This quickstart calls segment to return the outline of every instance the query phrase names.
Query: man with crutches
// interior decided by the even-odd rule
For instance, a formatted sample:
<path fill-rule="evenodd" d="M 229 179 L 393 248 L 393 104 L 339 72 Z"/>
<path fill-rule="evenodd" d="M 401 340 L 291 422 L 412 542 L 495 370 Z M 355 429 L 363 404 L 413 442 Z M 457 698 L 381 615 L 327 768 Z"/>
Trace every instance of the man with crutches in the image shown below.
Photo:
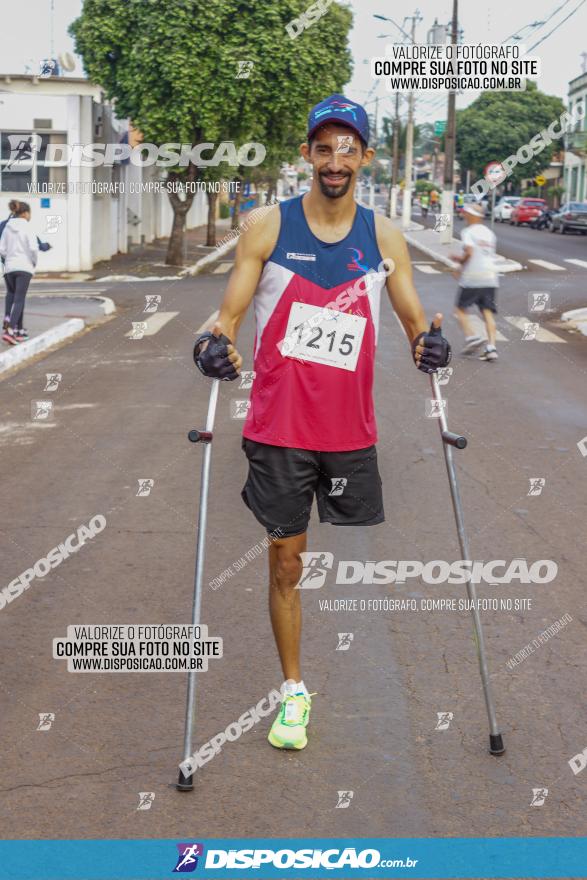
<path fill-rule="evenodd" d="M 250 467 L 242 498 L 270 534 L 279 534 L 269 549 L 270 618 L 286 684 L 282 705 L 269 734 L 269 742 L 277 748 L 304 749 L 312 700 L 303 679 L 300 662 L 301 609 L 299 584 L 311 506 L 316 495 L 320 521 L 349 527 L 382 524 L 384 516 L 376 449 L 377 434 L 372 397 L 373 376 L 379 323 L 379 299 L 384 287 L 407 335 L 416 367 L 430 373 L 450 362 L 450 347 L 440 330 L 441 315 L 437 315 L 429 329 L 414 285 L 408 251 L 403 236 L 388 219 L 354 202 L 354 191 L 358 172 L 373 159 L 366 110 L 341 95 L 332 95 L 310 111 L 307 142 L 301 146 L 302 155 L 313 167 L 312 189 L 306 195 L 281 202 L 240 237 L 234 267 L 215 327 L 196 340 L 194 356 L 199 369 L 212 379 L 235 379 L 243 360 L 233 345 L 250 302 L 255 303 L 256 333 L 253 369 L 255 373 L 242 443 Z M 335 481 L 344 490 L 332 492 Z"/>

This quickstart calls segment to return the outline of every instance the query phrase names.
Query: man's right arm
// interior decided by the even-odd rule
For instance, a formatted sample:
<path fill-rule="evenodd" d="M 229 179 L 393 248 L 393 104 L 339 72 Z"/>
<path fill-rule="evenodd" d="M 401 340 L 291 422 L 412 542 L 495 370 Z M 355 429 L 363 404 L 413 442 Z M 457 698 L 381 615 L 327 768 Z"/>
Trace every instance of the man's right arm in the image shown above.
<path fill-rule="evenodd" d="M 207 357 L 206 353 L 210 339 L 195 344 L 194 356 L 202 372 L 211 377 L 232 379 L 236 378 L 242 366 L 243 360 L 234 344 L 241 323 L 256 291 L 265 263 L 271 254 L 278 238 L 280 225 L 280 209 L 276 207 L 267 211 L 260 208 L 255 220 L 255 213 L 249 217 L 249 228 L 241 235 L 237 247 L 235 262 L 220 309 L 218 318 L 210 330 L 214 337 L 226 336 L 230 342 L 226 344 L 225 354 L 218 354 L 217 350 L 211 350 L 211 357 Z"/>
<path fill-rule="evenodd" d="M 217 322 L 221 330 L 234 344 L 240 326 L 257 288 L 265 264 L 274 249 L 279 234 L 280 222 L 280 211 L 278 205 L 268 211 L 264 211 L 262 217 L 256 222 L 250 222 L 250 226 L 240 237 L 236 251 L 235 264 L 230 277 L 220 310 Z"/>

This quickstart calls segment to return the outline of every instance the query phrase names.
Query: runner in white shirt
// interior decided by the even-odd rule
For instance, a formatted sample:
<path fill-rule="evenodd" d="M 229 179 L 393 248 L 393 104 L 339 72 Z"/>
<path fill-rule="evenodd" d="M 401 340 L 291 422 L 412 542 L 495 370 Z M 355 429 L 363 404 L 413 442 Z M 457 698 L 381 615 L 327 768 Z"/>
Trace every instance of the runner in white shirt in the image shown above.
<path fill-rule="evenodd" d="M 496 244 L 496 237 L 492 231 L 483 225 L 483 208 L 476 204 L 466 204 L 463 210 L 463 215 L 467 225 L 460 234 L 464 252 L 460 255 L 451 255 L 451 259 L 461 264 L 459 275 L 460 286 L 456 304 L 455 314 L 466 337 L 462 354 L 474 354 L 486 341 L 475 333 L 466 309 L 476 305 L 480 311 L 486 327 L 488 341 L 480 358 L 487 361 L 496 361 L 498 356 L 495 344 L 496 336 L 496 328 L 494 316 L 497 312 L 496 297 L 499 280 L 495 264 Z"/>

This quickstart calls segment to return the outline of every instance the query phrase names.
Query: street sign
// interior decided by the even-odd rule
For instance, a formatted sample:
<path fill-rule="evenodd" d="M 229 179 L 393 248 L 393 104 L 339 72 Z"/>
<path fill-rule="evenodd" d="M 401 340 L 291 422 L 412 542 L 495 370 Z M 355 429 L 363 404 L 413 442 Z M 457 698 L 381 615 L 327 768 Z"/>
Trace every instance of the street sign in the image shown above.
<path fill-rule="evenodd" d="M 443 134 L 446 129 L 447 125 L 447 120 L 437 120 L 434 124 L 434 135 L 439 136 Z"/>
<path fill-rule="evenodd" d="M 535 177 L 535 181 L 536 185 L 540 186 L 544 186 L 545 185 L 547 181 L 546 177 L 542 175 L 539 175 Z"/>
<path fill-rule="evenodd" d="M 484 175 L 486 179 L 494 187 L 500 184 L 505 178 L 507 174 L 503 166 L 500 162 L 493 161 L 487 165 L 484 171 Z"/>

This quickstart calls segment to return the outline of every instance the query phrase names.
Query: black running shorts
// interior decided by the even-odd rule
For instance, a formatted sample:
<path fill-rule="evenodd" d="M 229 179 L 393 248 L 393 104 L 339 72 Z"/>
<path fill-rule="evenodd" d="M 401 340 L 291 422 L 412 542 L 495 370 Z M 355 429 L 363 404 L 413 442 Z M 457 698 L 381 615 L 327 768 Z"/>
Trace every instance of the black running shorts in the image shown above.
<path fill-rule="evenodd" d="M 375 525 L 384 522 L 382 486 L 377 464 L 377 454 L 375 445 L 359 450 L 339 452 L 320 452 L 264 444 L 243 437 L 242 445 L 249 463 L 249 473 L 241 494 L 245 503 L 269 533 L 280 528 L 281 536 L 286 537 L 304 533 L 308 526 L 313 500 L 316 495 L 320 521 L 336 525 L 357 526 Z"/>
<path fill-rule="evenodd" d="M 486 309 L 497 314 L 496 299 L 497 288 L 472 288 L 460 287 L 457 298 L 456 306 L 463 310 L 476 305 L 481 312 Z"/>

